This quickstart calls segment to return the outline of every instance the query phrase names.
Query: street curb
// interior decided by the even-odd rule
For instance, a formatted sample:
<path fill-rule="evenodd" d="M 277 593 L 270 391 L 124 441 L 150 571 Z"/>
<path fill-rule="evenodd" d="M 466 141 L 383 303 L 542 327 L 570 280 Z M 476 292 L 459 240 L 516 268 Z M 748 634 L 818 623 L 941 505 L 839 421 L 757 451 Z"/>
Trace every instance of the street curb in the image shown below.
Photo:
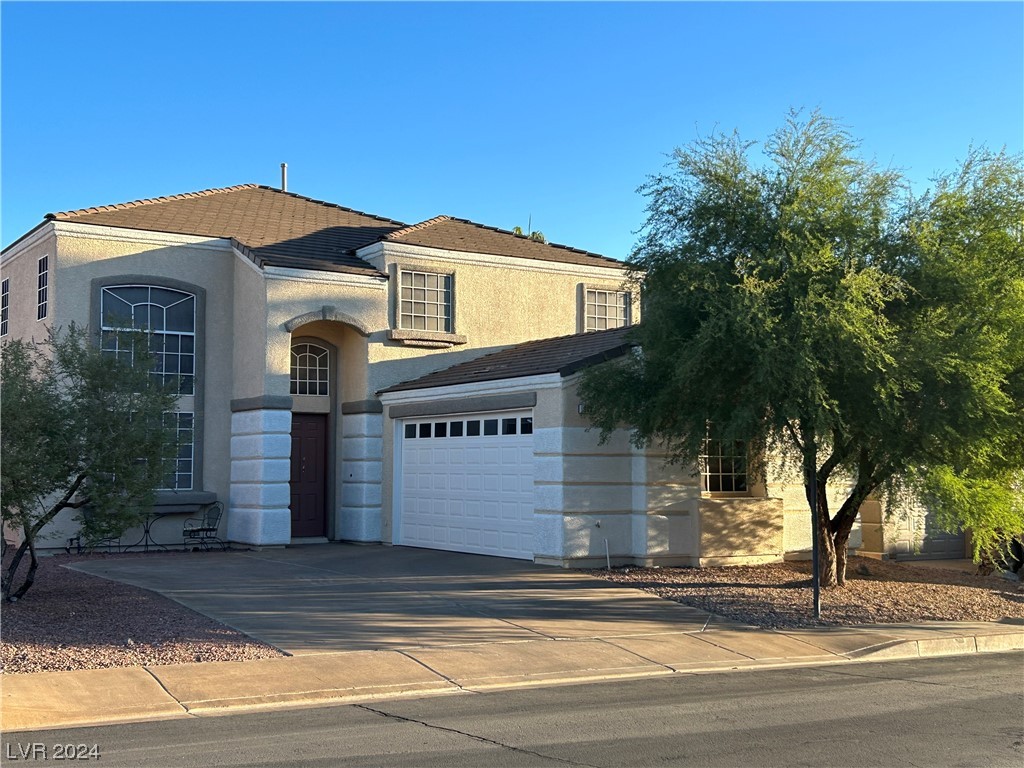
<path fill-rule="evenodd" d="M 1019 652 L 1024 649 L 1024 629 L 1002 633 L 889 640 L 847 653 L 833 653 L 795 658 L 774 658 L 667 664 L 644 658 L 644 663 L 629 667 L 544 670 L 540 667 L 511 674 L 465 678 L 461 683 L 431 668 L 430 672 L 436 679 L 402 683 L 324 686 L 324 680 L 295 678 L 295 689 L 268 693 L 267 679 L 254 674 L 251 694 L 217 698 L 180 700 L 161 676 L 161 671 L 209 665 L 182 665 L 141 668 L 160 686 L 150 688 L 146 704 L 155 714 L 126 713 L 123 706 L 108 714 L 90 711 L 89 715 L 65 713 L 29 705 L 19 706 L 9 689 L 13 683 L 21 699 L 38 704 L 39 699 L 66 701 L 67 682 L 88 673 L 91 680 L 116 670 L 85 670 L 78 672 L 0 676 L 3 687 L 3 730 L 7 733 L 94 726 L 189 717 L 221 716 L 235 713 L 354 704 L 374 701 L 601 682 L 682 675 L 703 675 L 727 672 L 820 667 L 855 663 L 991 653 Z M 251 662 L 223 662 L 245 665 L 246 671 L 264 669 Z M 582 639 L 545 641 L 582 646 Z M 291 660 L 309 657 L 286 657 L 275 661 L 288 667 Z M 398 651 L 379 651 L 383 659 L 402 654 Z M 29 695 L 27 689 L 39 685 L 37 695 Z"/>

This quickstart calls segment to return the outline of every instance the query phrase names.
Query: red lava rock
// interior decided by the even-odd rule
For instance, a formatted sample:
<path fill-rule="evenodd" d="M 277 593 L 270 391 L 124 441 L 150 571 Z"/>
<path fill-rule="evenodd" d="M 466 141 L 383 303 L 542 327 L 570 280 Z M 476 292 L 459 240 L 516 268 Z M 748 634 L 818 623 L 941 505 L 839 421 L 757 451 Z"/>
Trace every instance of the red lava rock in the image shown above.
<path fill-rule="evenodd" d="M 58 555 L 40 559 L 34 585 L 20 602 L 3 605 L 0 627 L 0 671 L 8 674 L 211 661 L 235 661 L 283 656 L 282 652 L 153 592 L 61 567 L 86 558 L 108 557 L 100 554 L 75 556 Z M 134 557 L 146 555 L 114 555 L 109 557 Z"/>

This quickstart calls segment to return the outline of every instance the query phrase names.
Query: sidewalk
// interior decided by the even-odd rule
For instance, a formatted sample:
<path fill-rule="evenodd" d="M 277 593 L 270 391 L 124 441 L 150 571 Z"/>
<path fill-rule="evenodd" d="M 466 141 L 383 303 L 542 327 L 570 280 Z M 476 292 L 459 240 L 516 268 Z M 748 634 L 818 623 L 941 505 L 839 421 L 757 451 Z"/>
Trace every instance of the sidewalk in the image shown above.
<path fill-rule="evenodd" d="M 602 632 L 601 636 L 513 640 L 320 653 L 246 662 L 225 662 L 0 676 L 2 691 L 2 728 L 7 732 L 220 714 L 262 708 L 350 703 L 388 697 L 471 693 L 504 688 L 679 674 L 694 674 L 788 666 L 806 666 L 961 654 L 1024 650 L 1024 623 L 951 622 L 769 631 L 709 618 L 705 626 L 643 634 Z"/>

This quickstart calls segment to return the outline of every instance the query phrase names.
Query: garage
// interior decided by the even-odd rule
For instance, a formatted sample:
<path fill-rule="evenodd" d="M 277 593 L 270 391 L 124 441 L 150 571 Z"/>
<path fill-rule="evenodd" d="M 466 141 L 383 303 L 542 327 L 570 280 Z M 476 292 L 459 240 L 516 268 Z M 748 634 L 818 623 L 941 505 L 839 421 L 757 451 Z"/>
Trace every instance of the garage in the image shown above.
<path fill-rule="evenodd" d="M 534 554 L 534 475 L 532 410 L 447 415 L 400 420 L 396 437 L 396 495 L 400 501 L 397 518 L 397 542 L 402 545 L 533 560 Z"/>

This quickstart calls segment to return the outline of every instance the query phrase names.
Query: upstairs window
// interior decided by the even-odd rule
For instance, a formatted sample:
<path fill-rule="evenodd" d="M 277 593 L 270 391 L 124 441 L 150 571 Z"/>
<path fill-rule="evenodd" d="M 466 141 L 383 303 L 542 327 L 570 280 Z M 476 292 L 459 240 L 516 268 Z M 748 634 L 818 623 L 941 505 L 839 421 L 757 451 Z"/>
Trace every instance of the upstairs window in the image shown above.
<path fill-rule="evenodd" d="M 301 343 L 291 346 L 291 371 L 290 375 L 291 389 L 291 395 L 313 395 L 324 396 L 329 395 L 330 390 L 329 369 L 329 352 L 326 348 L 310 343 Z"/>
<path fill-rule="evenodd" d="M 714 493 L 746 493 L 748 489 L 747 480 L 747 447 L 745 441 L 739 440 L 727 441 L 708 437 L 704 442 L 700 459 L 702 491 Z"/>
<path fill-rule="evenodd" d="M 400 329 L 405 329 L 452 333 L 452 275 L 410 271 L 401 271 L 400 276 L 400 289 L 398 315 Z"/>
<path fill-rule="evenodd" d="M 43 256 L 38 261 L 37 296 L 37 320 L 43 319 L 47 316 L 48 304 L 48 256 Z"/>
<path fill-rule="evenodd" d="M 0 338 L 8 334 L 9 306 L 9 279 L 3 279 L 0 285 Z"/>
<path fill-rule="evenodd" d="M 629 292 L 594 289 L 587 288 L 584 292 L 585 302 L 584 313 L 585 321 L 584 330 L 590 332 L 611 329 L 627 326 L 631 324 L 630 313 L 630 296 Z"/>
<path fill-rule="evenodd" d="M 177 395 L 193 395 L 195 388 L 195 349 L 196 299 L 192 293 L 155 286 L 126 285 L 106 287 L 101 291 L 101 343 L 103 351 L 121 359 L 131 360 L 132 350 L 125 347 L 120 334 L 127 331 L 145 331 L 149 336 L 151 350 L 155 358 L 153 374 L 166 384 L 177 384 Z"/>

